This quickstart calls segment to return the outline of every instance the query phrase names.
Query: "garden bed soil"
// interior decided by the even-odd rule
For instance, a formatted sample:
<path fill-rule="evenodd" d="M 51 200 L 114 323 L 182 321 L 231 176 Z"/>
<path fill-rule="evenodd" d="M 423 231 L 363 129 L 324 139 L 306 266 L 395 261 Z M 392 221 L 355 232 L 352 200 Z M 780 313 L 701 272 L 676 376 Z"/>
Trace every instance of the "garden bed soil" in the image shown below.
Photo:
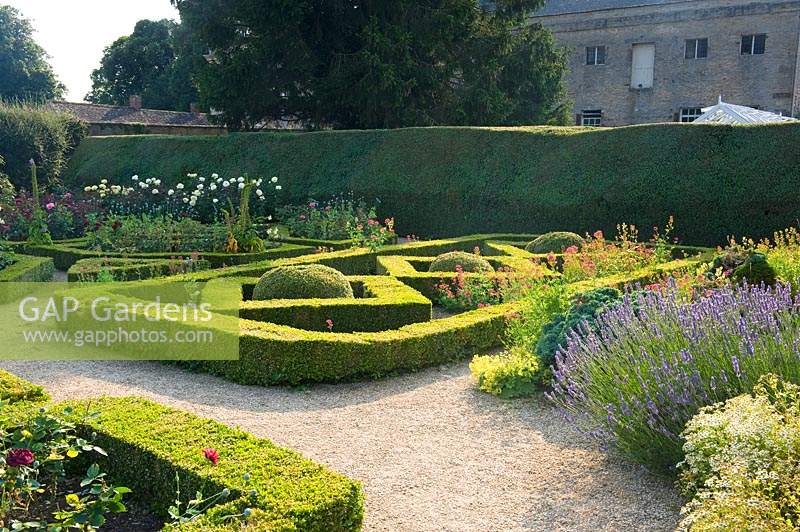
<path fill-rule="evenodd" d="M 164 527 L 164 520 L 152 514 L 145 505 L 128 494 L 122 499 L 128 511 L 121 513 L 109 513 L 105 515 L 107 521 L 98 529 L 102 532 L 158 532 Z M 27 512 L 12 512 L 10 517 L 18 520 L 25 521 L 52 520 L 54 512 L 68 508 L 64 501 L 67 494 L 76 490 L 80 483 L 81 477 L 72 477 L 58 484 L 58 492 L 54 498 L 49 493 L 43 496 L 37 497 L 30 505 Z"/>

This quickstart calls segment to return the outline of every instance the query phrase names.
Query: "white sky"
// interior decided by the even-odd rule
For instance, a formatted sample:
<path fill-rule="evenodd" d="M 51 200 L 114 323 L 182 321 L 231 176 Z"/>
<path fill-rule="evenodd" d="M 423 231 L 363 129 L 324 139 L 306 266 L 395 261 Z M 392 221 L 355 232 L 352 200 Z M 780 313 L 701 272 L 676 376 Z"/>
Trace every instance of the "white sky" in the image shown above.
<path fill-rule="evenodd" d="M 98 66 L 104 49 L 120 36 L 132 33 L 135 23 L 143 18 L 155 20 L 165 18 L 178 19 L 178 13 L 172 6 L 169 0 L 0 0 L 0 5 L 9 5 L 20 11 L 24 17 L 30 20 L 35 30 L 34 39 L 50 54 L 50 62 L 58 78 L 67 88 L 66 100 L 81 101 L 91 88 L 90 73 Z"/>

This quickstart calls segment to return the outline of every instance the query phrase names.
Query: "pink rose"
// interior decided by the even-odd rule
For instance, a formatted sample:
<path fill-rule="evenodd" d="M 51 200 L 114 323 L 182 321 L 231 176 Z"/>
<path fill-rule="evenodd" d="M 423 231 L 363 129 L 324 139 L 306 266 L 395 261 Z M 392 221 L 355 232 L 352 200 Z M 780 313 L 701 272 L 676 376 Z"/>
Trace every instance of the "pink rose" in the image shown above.
<path fill-rule="evenodd" d="M 215 449 L 211 448 L 204 448 L 203 451 L 204 457 L 211 462 L 216 466 L 219 461 L 219 454 Z"/>
<path fill-rule="evenodd" d="M 46 204 L 46 209 L 49 210 L 53 210 L 51 209 L 55 208 L 55 204 L 52 202 L 50 202 Z"/>
<path fill-rule="evenodd" d="M 16 448 L 8 451 L 6 458 L 6 462 L 8 466 L 13 467 L 28 466 L 33 464 L 35 458 L 33 453 L 31 450 L 23 448 Z"/>

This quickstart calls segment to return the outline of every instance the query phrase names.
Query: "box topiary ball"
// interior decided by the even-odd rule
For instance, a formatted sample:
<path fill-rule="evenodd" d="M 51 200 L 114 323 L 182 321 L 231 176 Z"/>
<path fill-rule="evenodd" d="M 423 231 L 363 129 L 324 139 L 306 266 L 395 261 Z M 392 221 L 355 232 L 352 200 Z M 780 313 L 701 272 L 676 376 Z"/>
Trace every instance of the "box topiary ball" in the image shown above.
<path fill-rule="evenodd" d="M 253 300 L 282 299 L 329 298 L 353 298 L 354 296 L 352 288 L 346 277 L 340 272 L 328 266 L 313 264 L 315 265 L 298 265 L 278 267 L 265 273 L 254 287 Z"/>
<path fill-rule="evenodd" d="M 460 266 L 464 272 L 489 272 L 494 270 L 490 263 L 478 255 L 460 251 L 454 251 L 438 255 L 432 262 L 429 268 L 429 272 L 455 272 L 457 266 Z"/>
<path fill-rule="evenodd" d="M 551 232 L 541 235 L 526 245 L 525 250 L 532 253 L 561 253 L 566 249 L 572 246 L 581 247 L 584 243 L 583 237 L 575 233 L 562 231 L 560 232 Z"/>

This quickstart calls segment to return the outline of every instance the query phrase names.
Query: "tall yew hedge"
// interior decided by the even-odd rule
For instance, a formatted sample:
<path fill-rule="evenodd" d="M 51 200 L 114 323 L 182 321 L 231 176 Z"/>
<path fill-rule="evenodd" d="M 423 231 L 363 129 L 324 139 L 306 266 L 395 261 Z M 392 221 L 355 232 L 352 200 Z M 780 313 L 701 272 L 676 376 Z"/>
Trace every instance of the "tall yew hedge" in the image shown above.
<path fill-rule="evenodd" d="M 539 127 L 523 128 L 463 128 L 447 127 L 360 131 L 331 131 L 308 133 L 246 133 L 215 137 L 150 136 L 88 138 L 80 145 L 65 172 L 65 181 L 82 185 L 102 178 L 129 179 L 131 175 L 156 176 L 173 183 L 189 172 L 281 176 L 285 201 L 300 201 L 350 190 L 369 199 L 380 198 L 382 214 L 395 215 L 400 233 L 441 236 L 486 232 L 540 232 L 559 229 L 580 232 L 602 229 L 611 234 L 618 222 L 636 223 L 648 237 L 652 225 L 663 225 L 669 215 L 675 214 L 677 233 L 685 243 L 711 245 L 724 242 L 726 235 L 766 236 L 777 229 L 796 223 L 800 214 L 800 125 L 732 126 L 662 124 L 605 129 Z"/>

